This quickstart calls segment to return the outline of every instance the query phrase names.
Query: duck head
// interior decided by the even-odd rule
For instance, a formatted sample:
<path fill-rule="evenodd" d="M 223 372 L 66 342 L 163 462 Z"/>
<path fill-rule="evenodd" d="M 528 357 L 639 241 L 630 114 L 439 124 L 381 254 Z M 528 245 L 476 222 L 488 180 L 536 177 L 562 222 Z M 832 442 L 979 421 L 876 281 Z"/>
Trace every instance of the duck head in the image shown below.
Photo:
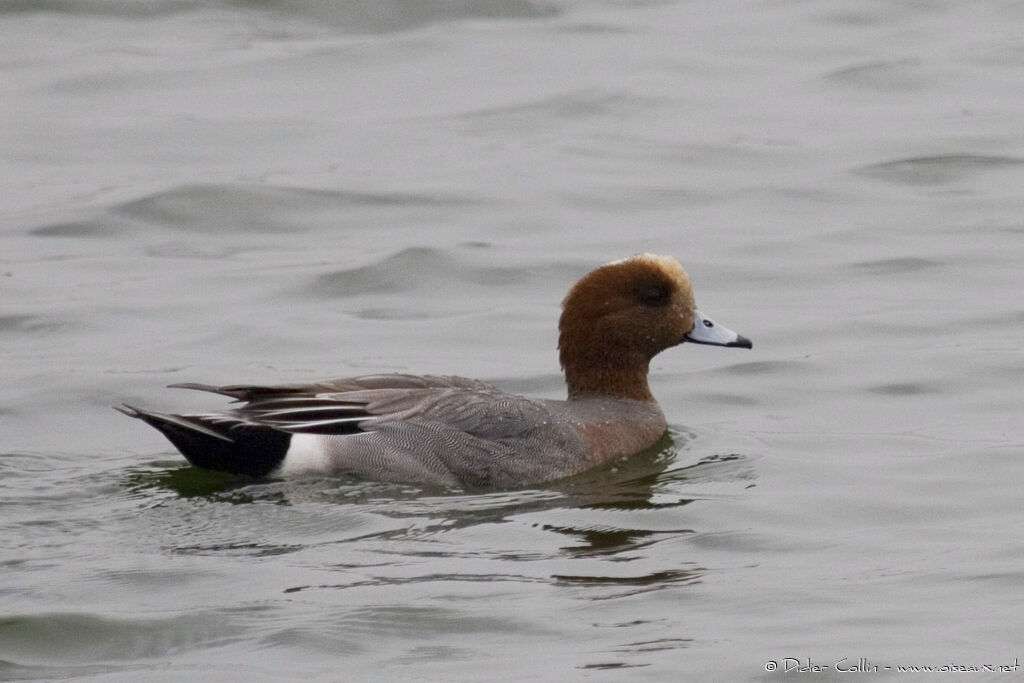
<path fill-rule="evenodd" d="M 560 361 L 565 374 L 570 399 L 597 396 L 653 401 L 647 382 L 649 362 L 659 352 L 685 342 L 752 349 L 750 340 L 714 322 L 697 308 L 687 273 L 677 261 L 670 257 L 643 253 L 602 265 L 585 275 L 572 286 L 562 303 L 563 308 L 559 323 L 559 343 Z"/>

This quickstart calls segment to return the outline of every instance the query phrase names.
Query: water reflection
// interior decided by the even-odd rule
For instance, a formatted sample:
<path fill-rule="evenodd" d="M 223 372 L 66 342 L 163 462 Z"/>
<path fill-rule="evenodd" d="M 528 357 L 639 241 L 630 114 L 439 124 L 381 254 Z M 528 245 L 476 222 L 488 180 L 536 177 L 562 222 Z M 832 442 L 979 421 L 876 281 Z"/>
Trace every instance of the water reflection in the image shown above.
<path fill-rule="evenodd" d="M 633 587 L 637 589 L 625 594 L 631 594 L 645 589 L 666 587 L 671 584 L 688 583 L 693 583 L 699 580 L 703 574 L 703 569 L 696 568 L 689 570 L 668 570 L 630 576 L 584 576 L 556 575 L 552 577 L 557 583 L 568 585 L 624 587 Z M 614 597 L 624 595 L 620 593 Z"/>
<path fill-rule="evenodd" d="M 512 491 L 471 492 L 323 477 L 297 480 L 263 481 L 159 462 L 127 473 L 121 482 L 136 500 L 146 500 L 145 509 L 162 508 L 153 518 L 167 530 L 172 552 L 188 555 L 269 555 L 324 552 L 333 557 L 341 552 L 347 560 L 335 570 L 355 574 L 339 582 L 293 586 L 288 590 L 335 589 L 395 582 L 437 581 L 458 574 L 468 580 L 475 576 L 492 580 L 538 581 L 594 587 L 618 586 L 636 590 L 648 584 L 688 583 L 699 578 L 700 569 L 660 566 L 647 573 L 610 573 L 608 562 L 631 562 L 658 553 L 653 546 L 697 533 L 683 508 L 711 495 L 720 499 L 723 486 L 734 492 L 749 487 L 754 476 L 748 455 L 711 454 L 687 466 L 675 466 L 680 453 L 689 449 L 696 435 L 674 430 L 642 454 L 542 487 Z M 486 562 L 476 570 L 393 576 L 392 569 L 429 558 L 468 559 Z M 525 568 L 535 562 L 576 560 L 593 572 L 550 572 L 539 576 Z"/>
<path fill-rule="evenodd" d="M 273 502 L 282 505 L 295 505 L 332 503 L 356 506 L 367 511 L 398 518 L 428 516 L 440 518 L 447 529 L 503 521 L 508 515 L 561 508 L 616 512 L 641 512 L 689 505 L 698 495 L 688 495 L 686 485 L 723 481 L 750 481 L 753 477 L 748 456 L 736 453 L 707 455 L 689 466 L 673 467 L 680 452 L 688 447 L 695 434 L 670 429 L 654 446 L 628 459 L 610 463 L 581 474 L 528 489 L 480 492 L 419 485 L 385 483 L 326 477 L 269 481 L 202 469 L 177 462 L 158 461 L 126 472 L 120 485 L 137 497 L 201 499 L 214 503 L 244 504 Z M 601 533 L 590 528 L 586 533 L 592 535 Z"/>
<path fill-rule="evenodd" d="M 268 581 L 281 596 L 316 595 L 312 600 L 348 600 L 339 593 L 361 596 L 378 589 L 416 594 L 458 586 L 477 595 L 505 594 L 511 586 L 533 585 L 561 589 L 568 600 L 602 601 L 699 584 L 707 570 L 686 551 L 701 530 L 687 509 L 703 500 L 741 494 L 755 478 L 750 456 L 738 454 L 697 454 L 703 444 L 696 434 L 673 429 L 650 450 L 574 477 L 530 489 L 481 492 L 441 489 L 324 477 L 281 481 L 260 481 L 179 465 L 178 461 L 156 462 L 125 474 L 121 482 L 136 502 L 145 501 L 139 512 L 168 553 L 180 558 L 254 558 L 261 562 L 281 562 L 282 573 Z"/>
<path fill-rule="evenodd" d="M 252 496 L 235 497 L 228 494 L 232 491 L 246 486 L 248 482 L 242 481 L 239 477 L 227 473 L 201 469 L 175 461 L 173 465 L 167 466 L 162 463 L 152 463 L 151 468 L 130 470 L 123 478 L 123 484 L 131 493 L 139 495 L 155 492 L 171 492 L 183 498 L 200 497 L 240 503 L 252 502 Z"/>

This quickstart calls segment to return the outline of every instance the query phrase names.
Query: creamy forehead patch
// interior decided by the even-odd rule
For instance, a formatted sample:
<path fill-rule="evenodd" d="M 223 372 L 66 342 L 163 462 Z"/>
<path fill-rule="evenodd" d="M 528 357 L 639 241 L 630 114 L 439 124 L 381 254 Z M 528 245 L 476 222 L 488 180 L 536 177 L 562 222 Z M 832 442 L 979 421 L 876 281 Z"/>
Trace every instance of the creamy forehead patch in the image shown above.
<path fill-rule="evenodd" d="M 645 252 L 636 254 L 632 256 L 608 262 L 604 266 L 611 266 L 635 263 L 643 263 L 662 271 L 669 277 L 674 280 L 689 284 L 689 277 L 685 270 L 675 258 L 668 256 L 654 254 Z"/>

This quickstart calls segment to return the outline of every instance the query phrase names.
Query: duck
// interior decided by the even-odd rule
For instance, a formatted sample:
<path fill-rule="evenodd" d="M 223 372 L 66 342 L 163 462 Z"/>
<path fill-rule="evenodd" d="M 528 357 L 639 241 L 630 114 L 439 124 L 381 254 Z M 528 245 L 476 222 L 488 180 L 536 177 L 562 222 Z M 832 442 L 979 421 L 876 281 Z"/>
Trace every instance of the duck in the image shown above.
<path fill-rule="evenodd" d="M 576 281 L 564 297 L 559 322 L 558 350 L 567 390 L 566 399 L 532 398 L 508 393 L 490 383 L 458 376 L 389 373 L 330 379 L 318 382 L 268 385 L 179 383 L 168 386 L 209 392 L 234 399 L 233 406 L 221 411 L 191 414 L 162 413 L 125 404 L 114 408 L 155 428 L 195 467 L 272 480 L 300 476 L 334 476 L 386 482 L 477 489 L 509 489 L 569 477 L 608 462 L 639 453 L 659 441 L 667 429 L 666 417 L 648 388 L 649 361 L 661 351 L 684 344 L 753 349 L 751 340 L 713 321 L 697 307 L 688 274 L 674 257 L 642 253 L 600 265 Z"/>

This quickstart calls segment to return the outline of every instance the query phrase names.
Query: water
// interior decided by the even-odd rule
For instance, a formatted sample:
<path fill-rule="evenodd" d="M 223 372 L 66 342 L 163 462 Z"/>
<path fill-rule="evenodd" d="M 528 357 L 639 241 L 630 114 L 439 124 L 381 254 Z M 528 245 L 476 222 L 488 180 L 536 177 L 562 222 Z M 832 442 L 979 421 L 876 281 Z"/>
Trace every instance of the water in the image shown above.
<path fill-rule="evenodd" d="M 1024 5 L 1012 2 L 571 3 L 567 2 L 151 2 L 7 2 L 0 14 L 0 293 L 0 454 L 0 679 L 119 680 L 774 680 L 793 667 L 818 668 L 816 679 L 848 680 L 851 665 L 875 679 L 902 679 L 897 666 L 990 667 L 986 680 L 1017 679 L 1022 617 L 1022 274 L 1024 215 Z M 460 373 L 533 395 L 562 395 L 555 351 L 557 306 L 569 283 L 595 264 L 643 250 L 675 255 L 688 267 L 702 308 L 756 343 L 752 352 L 684 346 L 656 358 L 651 383 L 673 427 L 659 447 L 619 465 L 541 488 L 477 495 L 320 478 L 255 484 L 187 468 L 158 434 L 108 408 L 123 401 L 172 410 L 219 404 L 216 399 L 162 388 L 170 382 L 281 382 L 382 371 Z"/>

